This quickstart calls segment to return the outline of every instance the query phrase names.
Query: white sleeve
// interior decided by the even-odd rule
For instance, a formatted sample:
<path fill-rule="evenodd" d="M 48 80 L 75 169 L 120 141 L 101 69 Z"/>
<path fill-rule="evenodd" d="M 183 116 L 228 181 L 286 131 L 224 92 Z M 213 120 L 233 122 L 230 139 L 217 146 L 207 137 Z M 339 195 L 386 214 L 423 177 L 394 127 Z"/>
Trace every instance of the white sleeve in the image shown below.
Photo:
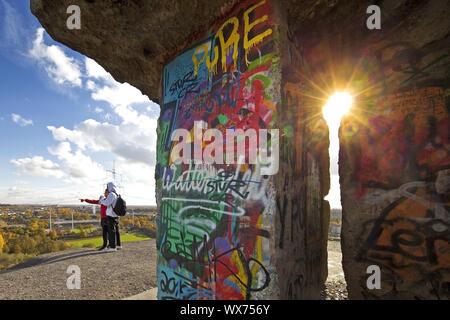
<path fill-rule="evenodd" d="M 107 206 L 113 205 L 111 204 L 113 203 L 115 198 L 113 194 L 111 193 L 109 193 L 107 198 L 103 200 L 100 200 L 100 204 Z"/>

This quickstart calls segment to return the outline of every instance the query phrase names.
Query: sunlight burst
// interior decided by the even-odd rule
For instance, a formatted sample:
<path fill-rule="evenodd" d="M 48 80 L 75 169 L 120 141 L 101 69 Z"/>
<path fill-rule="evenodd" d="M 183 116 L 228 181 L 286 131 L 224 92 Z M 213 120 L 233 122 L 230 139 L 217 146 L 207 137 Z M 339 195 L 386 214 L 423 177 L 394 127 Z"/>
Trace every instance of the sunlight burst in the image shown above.
<path fill-rule="evenodd" d="M 340 123 L 342 117 L 349 112 L 352 105 L 353 99 L 349 93 L 345 92 L 337 92 L 331 96 L 328 101 L 326 105 L 324 106 L 322 111 L 325 119 L 330 127 L 339 127 Z"/>

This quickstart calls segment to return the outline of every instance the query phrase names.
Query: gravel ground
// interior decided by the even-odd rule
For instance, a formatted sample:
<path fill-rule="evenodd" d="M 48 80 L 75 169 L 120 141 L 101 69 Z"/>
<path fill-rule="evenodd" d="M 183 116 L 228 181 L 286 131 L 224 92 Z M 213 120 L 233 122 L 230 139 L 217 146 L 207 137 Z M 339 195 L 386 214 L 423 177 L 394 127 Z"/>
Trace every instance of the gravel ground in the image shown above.
<path fill-rule="evenodd" d="M 124 242 L 122 250 L 110 253 L 103 251 L 99 252 L 95 249 L 75 249 L 42 255 L 0 272 L 0 300 L 14 299 L 25 300 L 76 300 L 90 299 L 101 300 L 120 299 L 134 295 L 157 286 L 156 271 L 157 253 L 155 239 L 136 242 Z M 76 265 L 80 267 L 81 273 L 81 289 L 68 289 L 66 283 L 69 276 L 66 272 L 69 265 Z"/>
<path fill-rule="evenodd" d="M 328 276 L 327 280 L 325 284 L 325 288 L 322 293 L 321 296 L 323 300 L 348 300 L 348 295 L 344 275 L 341 262 L 342 260 L 342 255 L 341 251 L 340 240 L 332 240 L 334 241 L 328 240 Z"/>
<path fill-rule="evenodd" d="M 157 286 L 156 271 L 157 252 L 154 239 L 136 242 L 127 242 L 123 244 L 123 249 L 113 253 L 99 252 L 94 249 L 74 249 L 61 252 L 42 255 L 6 270 L 0 272 L 0 300 L 16 299 L 23 300 L 108 300 L 121 299 L 135 295 L 151 289 Z M 347 300 L 347 292 L 341 264 L 342 256 L 339 241 L 328 241 L 328 248 L 328 277 L 322 295 L 323 300 Z M 66 272 L 69 265 L 79 265 L 81 272 L 81 290 L 68 289 L 66 283 L 69 276 Z"/>

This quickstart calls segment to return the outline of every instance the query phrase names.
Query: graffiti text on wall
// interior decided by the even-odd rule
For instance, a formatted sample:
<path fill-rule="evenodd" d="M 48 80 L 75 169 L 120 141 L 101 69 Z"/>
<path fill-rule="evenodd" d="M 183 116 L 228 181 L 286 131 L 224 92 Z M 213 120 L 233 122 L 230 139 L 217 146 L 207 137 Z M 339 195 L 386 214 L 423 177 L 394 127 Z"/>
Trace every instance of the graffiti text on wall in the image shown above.
<path fill-rule="evenodd" d="M 227 150 L 221 153 L 217 145 L 235 145 L 241 138 L 236 132 L 264 132 L 269 147 L 275 141 L 271 132 L 275 115 L 276 91 L 270 74 L 277 68 L 278 58 L 273 47 L 274 25 L 271 15 L 271 3 L 265 0 L 240 6 L 208 39 L 180 55 L 165 67 L 163 81 L 163 101 L 158 130 L 158 162 L 156 172 L 157 184 L 161 191 L 158 216 L 158 299 L 251 299 L 252 295 L 266 290 L 271 283 L 269 241 L 271 237 L 270 228 L 274 205 L 271 179 L 258 161 L 254 162 L 227 161 Z M 175 154 L 194 160 L 206 154 L 215 161 L 208 163 L 201 161 L 176 161 L 171 155 L 178 144 Z M 247 143 L 237 152 L 249 160 L 253 151 Z M 206 140 L 201 137 L 206 131 L 196 131 L 195 123 L 200 123 L 203 129 L 213 129 Z M 181 145 L 171 138 L 176 131 L 183 132 Z M 257 147 L 261 147 L 261 139 L 256 139 Z"/>

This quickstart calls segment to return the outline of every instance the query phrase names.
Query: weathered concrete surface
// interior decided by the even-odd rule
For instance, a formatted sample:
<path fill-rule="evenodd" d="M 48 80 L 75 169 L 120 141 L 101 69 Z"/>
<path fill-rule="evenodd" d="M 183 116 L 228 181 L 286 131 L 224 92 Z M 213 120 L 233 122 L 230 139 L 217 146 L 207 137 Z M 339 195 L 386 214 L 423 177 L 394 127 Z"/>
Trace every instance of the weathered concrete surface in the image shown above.
<path fill-rule="evenodd" d="M 274 177 L 277 193 L 277 232 L 278 238 L 277 247 L 277 268 L 282 295 L 282 299 L 318 299 L 323 285 L 327 277 L 327 238 L 330 208 L 328 202 L 323 200 L 329 190 L 330 182 L 329 178 L 328 129 L 321 112 L 322 106 L 317 99 L 312 98 L 315 91 L 314 87 L 306 80 L 310 76 L 306 70 L 300 46 L 292 36 L 292 27 L 288 22 L 288 12 L 281 10 L 284 23 L 280 23 L 280 32 L 282 76 L 281 90 L 282 99 L 276 114 L 281 132 L 280 151 L 280 172 Z"/>
<path fill-rule="evenodd" d="M 234 140 L 228 134 L 235 129 L 252 130 L 259 136 L 260 129 L 275 129 L 276 103 L 280 101 L 280 80 L 278 31 L 275 26 L 276 18 L 268 1 L 252 9 L 253 3 L 247 2 L 229 12 L 224 19 L 214 23 L 210 37 L 206 33 L 204 41 L 192 43 L 192 48 L 182 52 L 165 66 L 163 73 L 161 115 L 158 127 L 158 144 L 156 178 L 157 183 L 158 223 L 158 274 L 159 282 L 158 299 L 255 299 L 273 296 L 278 297 L 277 273 L 273 264 L 275 253 L 274 240 L 275 192 L 271 175 L 262 175 L 260 166 L 253 164 L 236 164 L 236 160 L 223 162 L 232 151 L 222 147 Z M 203 121 L 207 129 L 215 128 L 220 136 L 215 135 L 214 142 L 220 144 L 215 154 L 222 153 L 214 164 L 205 164 L 205 147 L 201 148 L 200 163 L 188 162 L 178 163 L 174 155 L 174 147 L 182 143 L 172 142 L 171 138 L 176 131 L 184 130 L 190 142 L 187 146 L 195 148 L 195 141 L 198 137 L 195 121 Z M 254 21 L 261 20 L 251 34 L 245 31 L 246 11 L 251 10 Z M 253 45 L 254 50 L 244 48 L 244 39 L 256 39 Z M 183 157 L 192 155 L 190 151 L 183 150 Z M 171 283 L 179 284 L 180 289 L 172 289 Z M 200 143 L 207 145 L 206 140 L 200 136 Z"/>
<path fill-rule="evenodd" d="M 138 88 L 156 102 L 160 102 L 159 87 L 163 67 L 165 62 L 203 37 L 207 28 L 224 16 L 238 1 L 234 0 L 193 1 L 175 1 L 161 0 L 157 1 L 137 0 L 30 0 L 31 10 L 36 16 L 49 34 L 56 40 L 94 59 L 113 75 L 116 80 L 122 82 L 128 82 Z M 81 30 L 69 30 L 66 26 L 66 21 L 69 16 L 66 12 L 69 5 L 78 5 L 81 9 L 81 18 L 82 26 Z M 313 3 L 317 1 L 305 1 L 305 7 L 308 7 L 307 3 Z"/>
<path fill-rule="evenodd" d="M 290 48 L 284 9 L 269 1 L 244 1 L 211 27 L 211 35 L 180 54 L 166 65 L 163 74 L 161 116 L 158 129 L 157 199 L 160 216 L 158 232 L 159 261 L 158 266 L 159 289 L 158 299 L 318 299 L 326 277 L 326 239 L 329 209 L 323 200 L 328 182 L 327 129 L 321 116 L 307 122 L 302 120 L 317 114 L 316 106 L 307 106 L 299 90 L 299 79 L 290 73 L 301 67 L 296 55 L 289 54 Z M 261 130 L 269 130 L 271 145 L 281 150 L 274 160 L 278 169 L 270 173 L 262 173 L 264 167 L 257 164 L 226 164 L 203 165 L 173 164 L 174 159 L 169 157 L 176 144 L 170 141 L 173 131 L 183 129 L 190 133 L 195 129 L 195 121 L 205 120 L 208 129 L 214 128 L 220 131 L 229 143 L 228 130 L 254 130 L 259 136 L 257 148 L 261 147 Z M 173 285 L 178 283 L 184 290 L 172 290 Z M 258 150 L 247 145 L 247 153 Z"/>
<path fill-rule="evenodd" d="M 406 298 L 449 299 L 450 246 L 449 241 L 449 129 L 449 36 L 450 24 L 446 17 L 450 8 L 448 3 L 439 1 L 401 2 L 384 2 L 380 3 L 382 15 L 382 31 L 370 31 L 365 26 L 366 15 L 347 14 L 347 19 L 336 18 L 346 9 L 340 5 L 325 19 L 319 19 L 298 29 L 294 26 L 289 35 L 293 48 L 291 56 L 299 55 L 299 68 L 291 68 L 291 75 L 300 80 L 295 89 L 306 103 L 297 112 L 307 107 L 317 111 L 328 94 L 336 90 L 349 90 L 355 97 L 355 106 L 341 128 L 340 175 L 343 216 L 342 243 L 344 269 L 350 299 L 393 299 Z M 381 267 L 381 290 L 368 290 L 366 268 L 373 263 Z M 320 137 L 320 131 L 313 126 L 314 112 L 307 117 L 301 114 L 299 118 L 312 122 L 308 127 Z M 312 148 L 303 150 L 322 150 L 318 144 Z"/>
<path fill-rule="evenodd" d="M 163 66 L 167 59 L 177 53 L 180 47 L 186 46 L 199 30 L 203 33 L 205 25 L 211 24 L 233 1 L 226 0 L 210 1 L 172 1 L 162 0 L 158 1 L 134 0 L 31 0 L 30 5 L 32 11 L 49 34 L 56 40 L 94 59 L 110 72 L 117 81 L 128 82 L 139 89 L 155 102 L 159 101 L 159 87 Z M 79 5 L 81 10 L 81 30 L 69 30 L 66 25 L 66 21 L 69 16 L 66 11 L 70 5 Z"/>
<path fill-rule="evenodd" d="M 448 298 L 449 242 L 447 171 L 448 167 L 448 43 L 450 26 L 448 1 L 431 0 L 378 1 L 382 14 L 382 30 L 366 29 L 366 8 L 374 1 L 275 1 L 284 16 L 280 25 L 280 55 L 282 71 L 277 125 L 281 128 L 290 125 L 296 138 L 281 140 L 280 174 L 273 178 L 277 199 L 275 234 L 294 243 L 307 246 L 304 250 L 317 255 L 316 261 L 323 259 L 323 252 L 318 250 L 327 240 L 321 237 L 321 223 L 327 220 L 327 203 L 320 200 L 329 189 L 329 179 L 324 171 L 328 168 L 326 128 L 322 128 L 320 109 L 328 95 L 338 89 L 350 89 L 356 96 L 355 112 L 345 122 L 341 132 L 340 168 L 343 208 L 342 234 L 344 267 L 350 298 Z M 153 100 L 159 102 L 159 85 L 164 64 L 203 39 L 215 26 L 214 21 L 222 21 L 238 5 L 236 1 L 81 1 L 30 0 L 32 10 L 53 38 L 96 60 L 120 81 L 126 81 L 139 88 Z M 289 266 L 278 265 L 279 274 L 287 275 L 280 297 L 300 298 L 315 296 L 302 290 L 308 267 L 320 280 L 324 271 L 314 272 L 315 264 L 306 264 L 296 246 L 288 246 L 285 251 L 279 250 L 280 261 L 292 261 Z M 65 26 L 67 15 L 65 11 L 69 4 L 79 4 L 82 9 L 82 31 L 68 30 Z M 379 264 L 382 270 L 382 290 L 368 290 L 366 286 L 366 267 L 371 264 Z M 407 209 L 398 206 L 398 199 L 404 207 L 413 201 Z M 290 281 L 294 274 L 298 275 L 297 281 Z M 412 189 L 405 183 L 416 182 Z M 407 225 L 394 224 L 400 220 Z M 425 206 L 417 198 L 425 199 Z"/>
<path fill-rule="evenodd" d="M 218 21 L 240 1 L 234 0 L 216 0 L 212 1 L 194 0 L 190 1 L 146 0 L 30 0 L 31 10 L 50 35 L 56 40 L 94 59 L 113 75 L 117 81 L 128 82 L 139 89 L 155 102 L 160 102 L 159 89 L 160 77 L 164 64 L 174 56 L 202 38 L 214 21 Z M 324 33 L 341 34 L 343 30 L 354 29 L 360 32 L 364 29 L 366 17 L 366 8 L 374 1 L 310 0 L 299 1 L 291 0 L 279 0 L 280 5 L 285 11 L 291 35 L 316 37 L 308 31 Z M 425 1 L 382 1 L 383 28 L 392 25 L 407 32 L 412 24 L 401 24 L 401 20 L 412 12 L 419 12 Z M 69 5 L 80 5 L 82 30 L 69 30 L 66 26 L 66 21 L 69 16 L 66 12 Z M 412 22 L 423 17 L 429 22 L 441 21 L 440 25 L 445 28 L 445 10 L 441 10 L 438 15 L 423 12 L 417 17 L 411 16 Z M 426 28 L 415 31 L 415 38 L 428 32 Z M 442 8 L 446 1 L 431 1 Z M 349 42 L 353 39 L 351 32 Z M 371 35 L 366 33 L 364 39 Z"/>
<path fill-rule="evenodd" d="M 340 130 L 341 147 L 339 164 L 343 210 L 343 223 L 342 236 L 344 267 L 350 299 L 450 299 L 450 293 L 450 187 L 449 86 L 449 20 L 444 17 L 449 15 L 449 3 L 445 1 L 422 1 L 410 5 L 409 13 L 396 23 L 384 25 L 378 36 L 364 42 L 340 43 L 343 48 L 351 49 L 353 53 L 341 59 L 354 70 L 349 86 L 358 93 L 353 112 L 344 120 Z M 370 275 L 365 272 L 370 264 L 381 267 L 381 289 L 368 289 L 367 282 Z"/>

